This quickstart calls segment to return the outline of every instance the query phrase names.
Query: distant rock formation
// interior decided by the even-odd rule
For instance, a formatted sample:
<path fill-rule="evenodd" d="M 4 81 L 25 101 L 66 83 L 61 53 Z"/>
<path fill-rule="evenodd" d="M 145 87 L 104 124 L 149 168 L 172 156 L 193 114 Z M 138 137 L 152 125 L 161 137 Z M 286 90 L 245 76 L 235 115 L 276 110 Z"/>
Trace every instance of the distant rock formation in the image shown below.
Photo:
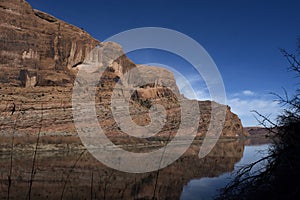
<path fill-rule="evenodd" d="M 51 143 L 71 143 L 79 140 L 74 129 L 71 100 L 72 94 L 72 88 L 77 71 L 84 63 L 92 49 L 106 45 L 114 45 L 116 51 L 122 51 L 121 47 L 113 43 L 101 43 L 81 29 L 60 20 L 46 13 L 33 9 L 25 0 L 15 0 L 5 1 L 1 0 L 0 5 L 0 53 L 1 57 L 0 62 L 0 90 L 1 94 L 0 99 L 1 103 L 0 108 L 1 112 L 0 117 L 0 135 L 9 136 L 13 128 L 16 135 L 23 136 L 29 138 L 36 133 L 42 123 L 43 136 Z M 173 74 L 167 70 L 159 67 L 137 65 L 123 55 L 112 61 L 99 81 L 99 88 L 97 92 L 96 105 L 100 124 L 105 129 L 107 134 L 113 136 L 125 136 L 118 128 L 109 108 L 113 88 L 123 75 L 133 68 L 146 70 L 151 84 L 146 84 L 136 87 L 130 101 L 132 118 L 138 125 L 145 125 L 149 123 L 149 109 L 153 103 L 160 103 L 166 108 L 168 115 L 167 122 L 160 134 L 163 135 L 168 132 L 176 132 L 180 123 L 180 109 L 175 95 L 180 95 Z M 244 135 L 242 124 L 237 115 L 231 112 L 229 107 L 226 107 L 226 118 L 222 136 L 233 137 Z M 201 116 L 199 123 L 198 136 L 202 137 L 206 134 L 211 114 L 211 105 L 224 106 L 211 101 L 199 101 Z M 6 115 L 9 111 L 8 107 L 13 101 L 16 105 L 16 111 L 21 113 L 15 125 L 15 116 Z M 164 84 L 172 85 L 173 91 L 166 88 Z M 161 78 L 153 78 L 155 74 L 159 74 Z M 55 139 L 51 136 L 60 136 L 60 140 Z M 39 121 L 43 112 L 43 122 Z M 30 142 L 30 138 L 22 143 Z"/>

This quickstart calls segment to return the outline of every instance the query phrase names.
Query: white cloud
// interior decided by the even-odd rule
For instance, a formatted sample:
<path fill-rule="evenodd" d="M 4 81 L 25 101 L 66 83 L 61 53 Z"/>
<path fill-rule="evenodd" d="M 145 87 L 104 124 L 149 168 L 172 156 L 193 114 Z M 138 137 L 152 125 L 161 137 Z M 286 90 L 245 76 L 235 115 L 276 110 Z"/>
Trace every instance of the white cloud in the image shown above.
<path fill-rule="evenodd" d="M 252 111 L 254 110 L 265 116 L 269 116 L 272 121 L 276 123 L 276 117 L 281 113 L 283 108 L 275 101 L 273 97 L 264 95 L 260 95 L 257 93 L 250 90 L 244 90 L 244 91 L 230 95 L 226 103 L 228 105 L 231 107 L 231 111 L 238 115 L 242 122 L 243 126 L 247 127 L 248 126 L 255 126 L 260 125 L 255 116 L 258 117 Z M 176 78 L 177 83 L 179 86 L 181 94 L 182 93 L 188 98 L 192 99 L 205 100 L 210 100 L 211 97 L 207 88 L 205 84 L 203 85 L 200 84 L 195 86 L 192 85 L 195 90 L 191 89 L 191 82 L 183 78 Z"/>
<path fill-rule="evenodd" d="M 210 99 L 210 96 L 205 85 L 199 84 L 196 88 L 192 82 L 186 79 L 181 77 L 182 78 L 177 78 L 176 81 L 177 84 L 181 94 L 184 94 L 184 96 L 190 99 Z"/>
<path fill-rule="evenodd" d="M 251 90 L 247 89 L 240 92 L 231 95 L 227 100 L 226 104 L 230 106 L 232 111 L 239 116 L 244 126 L 256 126 L 260 124 L 256 119 L 251 111 L 255 110 L 266 117 L 270 115 L 270 119 L 275 122 L 277 115 L 281 113 L 282 109 L 278 103 L 274 101 L 267 96 L 262 96 Z M 179 89 L 182 94 L 186 97 L 190 99 L 207 100 L 212 100 L 209 92 L 207 86 L 202 78 L 199 74 L 183 74 L 176 70 L 168 66 L 163 65 L 155 63 L 150 65 L 160 66 L 164 67 L 173 72 Z"/>
<path fill-rule="evenodd" d="M 249 96 L 250 97 L 251 96 L 255 96 L 256 94 L 256 93 L 250 90 L 243 90 L 242 92 L 238 92 L 231 95 L 234 97 Z"/>
<path fill-rule="evenodd" d="M 254 96 L 255 94 L 253 91 L 249 90 L 244 90 L 242 93 L 247 96 Z"/>
<path fill-rule="evenodd" d="M 254 110 L 265 116 L 269 116 L 271 121 L 276 122 L 276 118 L 282 111 L 282 107 L 278 103 L 273 100 L 274 98 L 270 96 L 263 95 L 259 95 L 259 94 L 251 90 L 245 90 L 228 96 L 226 104 L 230 106 L 232 111 L 233 112 L 238 115 L 241 120 L 244 127 L 251 126 L 256 126 L 260 125 L 255 116 L 258 117 L 252 111 Z M 176 81 L 180 89 L 180 92 L 184 94 L 188 98 L 192 99 L 205 100 L 210 100 L 211 98 L 210 94 L 207 87 L 203 81 L 195 76 L 190 77 L 176 76 Z"/>
<path fill-rule="evenodd" d="M 254 116 L 254 115 L 255 114 L 250 111 L 256 110 L 261 114 L 265 116 L 270 116 L 270 119 L 275 122 L 276 118 L 277 115 L 281 113 L 282 109 L 278 103 L 272 100 L 266 98 L 246 99 L 237 98 L 227 99 L 227 103 L 231 108 L 232 112 L 236 113 L 242 121 L 243 125 L 246 126 L 255 126 L 259 125 L 259 123 Z"/>
<path fill-rule="evenodd" d="M 159 63 L 144 63 L 144 65 L 155 66 L 159 66 L 165 68 L 173 73 L 174 77 L 175 77 L 176 83 L 181 94 L 190 99 L 206 100 L 211 98 L 206 85 L 200 74 L 197 73 L 193 74 L 189 73 L 189 74 L 182 73 L 171 67 L 170 66 Z"/>
<path fill-rule="evenodd" d="M 176 81 L 178 87 L 181 94 L 184 94 L 184 96 L 190 99 L 206 100 L 211 98 L 206 85 L 200 75 L 196 74 L 195 75 L 191 74 L 190 74 L 186 76 L 182 74 L 177 71 L 173 71 Z"/>

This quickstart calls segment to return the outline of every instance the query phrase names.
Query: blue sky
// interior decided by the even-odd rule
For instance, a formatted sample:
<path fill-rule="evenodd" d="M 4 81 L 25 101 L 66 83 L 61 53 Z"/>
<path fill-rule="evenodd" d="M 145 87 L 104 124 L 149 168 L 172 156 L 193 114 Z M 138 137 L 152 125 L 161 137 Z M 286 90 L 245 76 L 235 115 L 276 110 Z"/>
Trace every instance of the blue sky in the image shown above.
<path fill-rule="evenodd" d="M 172 29 L 186 34 L 201 44 L 215 61 L 222 76 L 226 90 L 227 102 L 239 116 L 245 126 L 254 126 L 258 124 L 250 111 L 255 109 L 264 114 L 270 114 L 275 117 L 281 108 L 272 100 L 276 98 L 268 93 L 272 92 L 282 94 L 282 87 L 290 93 L 296 88 L 297 81 L 292 73 L 287 71 L 288 64 L 279 52 L 279 48 L 284 48 L 292 53 L 296 53 L 297 43 L 297 38 L 300 38 L 300 16 L 299 12 L 300 1 L 285 0 L 279 1 L 240 0 L 236 1 L 194 0 L 179 1 L 173 0 L 93 0 L 80 1 L 76 0 L 52 1 L 29 0 L 28 2 L 35 8 L 51 14 L 58 18 L 82 28 L 101 41 L 113 35 L 126 30 L 141 27 L 162 27 Z M 129 54 L 129 57 L 138 63 L 146 63 L 169 62 L 158 55 L 163 52 L 149 50 Z M 195 77 L 193 73 L 185 72 L 184 61 L 178 61 L 176 70 L 183 71 L 202 100 L 210 96 L 199 77 Z"/>

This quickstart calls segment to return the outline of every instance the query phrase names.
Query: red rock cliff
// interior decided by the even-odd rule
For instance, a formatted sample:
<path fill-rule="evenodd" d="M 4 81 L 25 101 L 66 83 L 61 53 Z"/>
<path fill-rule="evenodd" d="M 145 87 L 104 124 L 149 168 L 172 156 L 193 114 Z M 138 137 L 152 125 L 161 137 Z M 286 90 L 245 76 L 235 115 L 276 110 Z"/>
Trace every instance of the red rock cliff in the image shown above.
<path fill-rule="evenodd" d="M 38 10 L 33 10 L 29 4 L 22 0 L 0 0 L 0 53 L 1 57 L 0 62 L 0 86 L 1 97 L 0 134 L 6 136 L 13 131 L 21 136 L 26 136 L 30 142 L 30 136 L 37 133 L 40 123 L 42 108 L 43 114 L 42 131 L 47 139 L 57 143 L 67 143 L 73 141 L 72 137 L 77 137 L 73 123 L 71 97 L 75 74 L 89 52 L 98 45 L 115 45 L 113 44 L 102 44 L 83 30 Z M 175 130 L 180 122 L 178 116 L 179 109 L 175 95 L 163 86 L 160 79 L 154 79 L 152 84 L 145 85 L 136 89 L 136 93 L 132 97 L 132 118 L 139 124 L 144 125 L 149 122 L 148 108 L 155 102 L 160 102 L 165 106 L 169 117 L 163 132 Z M 146 66 L 137 66 L 124 55 L 112 62 L 100 81 L 97 102 L 99 122 L 110 135 L 121 135 L 109 109 L 112 88 L 123 74 L 133 68 L 146 68 Z M 243 135 L 243 128 L 238 116 L 231 112 L 228 106 L 225 124 L 222 135 L 232 137 Z M 211 101 L 199 102 L 201 114 L 198 131 L 200 137 L 205 134 L 210 118 Z M 164 80 L 175 87 L 175 93 L 179 93 L 174 77 L 170 72 L 162 68 L 148 67 L 150 80 L 152 73 L 161 74 Z M 71 136 L 71 138 L 62 137 L 58 142 L 53 136 Z M 15 114 L 11 115 L 12 109 L 15 109 Z M 122 51 L 120 47 L 116 47 L 117 51 Z"/>

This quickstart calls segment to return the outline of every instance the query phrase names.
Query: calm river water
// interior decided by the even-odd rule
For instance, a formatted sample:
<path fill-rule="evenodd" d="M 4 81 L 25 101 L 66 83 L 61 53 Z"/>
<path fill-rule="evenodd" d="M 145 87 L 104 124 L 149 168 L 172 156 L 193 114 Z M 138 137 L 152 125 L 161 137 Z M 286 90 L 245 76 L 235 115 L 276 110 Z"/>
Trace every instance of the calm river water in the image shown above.
<path fill-rule="evenodd" d="M 20 199 L 27 199 L 30 193 L 31 199 L 184 199 L 211 199 L 218 193 L 218 189 L 226 185 L 232 176 L 232 172 L 239 168 L 241 165 L 249 163 L 261 157 L 258 151 L 267 149 L 268 145 L 254 146 L 246 146 L 243 141 L 235 140 L 220 140 L 209 154 L 204 158 L 198 159 L 199 144 L 192 145 L 188 151 L 175 162 L 167 167 L 157 172 L 134 174 L 126 173 L 111 169 L 102 164 L 98 161 L 85 150 L 55 151 L 38 151 L 34 168 L 32 164 L 33 152 L 14 152 L 11 157 L 10 152 L 0 152 L 0 199 Z M 9 175 L 12 179 L 9 183 Z"/>
<path fill-rule="evenodd" d="M 180 199 L 183 200 L 187 200 L 214 199 L 219 193 L 221 188 L 224 188 L 232 179 L 237 171 L 239 169 L 243 166 L 258 160 L 264 156 L 266 157 L 269 144 L 262 144 L 264 145 L 252 146 L 245 146 L 243 155 L 240 161 L 236 163 L 232 172 L 228 172 L 216 177 L 208 178 L 208 177 L 197 179 L 193 179 L 186 185 L 183 188 Z M 262 164 L 256 168 L 263 167 L 263 162 Z"/>

